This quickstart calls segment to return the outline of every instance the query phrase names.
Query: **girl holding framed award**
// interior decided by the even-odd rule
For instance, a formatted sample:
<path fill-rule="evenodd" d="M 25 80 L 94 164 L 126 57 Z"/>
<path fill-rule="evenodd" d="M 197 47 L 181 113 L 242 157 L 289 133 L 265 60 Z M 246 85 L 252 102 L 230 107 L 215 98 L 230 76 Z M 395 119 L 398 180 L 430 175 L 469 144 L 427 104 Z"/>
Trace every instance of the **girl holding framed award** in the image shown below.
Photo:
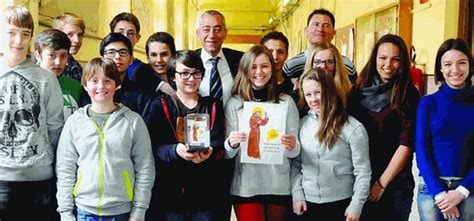
<path fill-rule="evenodd" d="M 238 72 L 232 91 L 232 96 L 227 103 L 225 111 L 227 123 L 227 133 L 228 137 L 224 144 L 226 158 L 235 160 L 234 174 L 231 186 L 231 197 L 238 220 L 247 220 L 278 221 L 283 220 L 286 209 L 291 206 L 290 187 L 290 160 L 298 155 L 300 151 L 300 146 L 298 140 L 298 131 L 299 119 L 297 107 L 291 97 L 283 93 L 277 94 L 276 89 L 277 82 L 275 65 L 270 51 L 263 46 L 257 45 L 248 50 L 242 58 L 239 65 Z M 259 133 L 262 137 L 258 139 L 261 145 L 265 145 L 265 141 L 277 137 L 276 151 L 282 151 L 281 159 L 275 159 L 282 164 L 262 163 L 245 163 L 241 161 L 248 155 L 242 152 L 246 151 L 242 146 L 251 145 L 249 132 L 249 121 L 242 120 L 244 116 L 252 116 L 252 113 L 244 113 L 244 102 L 250 102 L 254 104 L 282 104 L 286 113 L 285 131 L 279 137 L 276 130 L 265 131 L 261 128 Z M 285 120 L 274 118 L 271 110 L 258 107 L 254 107 L 251 112 L 261 114 L 263 119 L 269 118 L 266 124 L 271 126 L 272 122 Z M 259 155 L 264 158 L 268 152 L 260 151 Z M 265 126 L 261 123 L 260 127 Z"/>

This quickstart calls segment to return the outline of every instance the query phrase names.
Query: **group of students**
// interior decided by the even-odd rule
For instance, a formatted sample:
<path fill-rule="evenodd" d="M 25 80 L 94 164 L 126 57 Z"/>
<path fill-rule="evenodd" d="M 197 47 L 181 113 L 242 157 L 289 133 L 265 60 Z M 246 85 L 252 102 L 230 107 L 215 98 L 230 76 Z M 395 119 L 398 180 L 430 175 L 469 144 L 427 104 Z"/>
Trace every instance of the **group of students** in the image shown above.
<path fill-rule="evenodd" d="M 163 32 L 154 33 L 146 42 L 147 64 L 133 58 L 133 47 L 140 38 L 138 19 L 129 13 L 118 14 L 110 24 L 111 32 L 100 42 L 100 57 L 91 59 L 83 69 L 72 56 L 81 48 L 85 27 L 80 18 L 67 12 L 53 21 L 53 27 L 38 34 L 35 43 L 34 61 L 27 56 L 34 26 L 31 14 L 24 7 L 12 6 L 4 11 L 0 22 L 5 23 L 7 50 L 0 65 L 0 117 L 1 121 L 0 178 L 0 220 L 27 220 L 33 215 L 36 220 L 55 220 L 56 207 L 62 220 L 229 220 L 232 204 L 238 220 L 278 221 L 287 220 L 386 220 L 408 220 L 413 199 L 414 179 L 410 168 L 414 150 L 420 173 L 418 205 L 421 220 L 474 220 L 474 202 L 470 192 L 474 187 L 473 152 L 474 134 L 474 91 L 471 80 L 473 63 L 470 49 L 464 41 L 450 38 L 439 47 L 435 63 L 435 80 L 441 84 L 438 91 L 421 99 L 410 80 L 408 51 L 402 37 L 390 34 L 382 36 L 373 47 L 369 60 L 358 76 L 349 58 L 344 57 L 330 42 L 334 36 L 334 16 L 326 9 L 318 9 L 309 15 L 305 32 L 310 44 L 308 50 L 287 61 L 289 41 L 281 32 L 270 32 L 245 53 L 221 47 L 227 33 L 224 16 L 218 11 L 210 10 L 201 14 L 196 32 L 203 45 L 203 49 L 176 51 L 172 36 Z M 241 144 L 251 137 L 241 127 L 244 102 L 280 103 L 287 108 L 285 131 L 280 140 L 284 158 L 282 164 L 250 164 L 241 162 Z M 210 148 L 199 151 L 189 151 L 183 138 L 183 118 L 192 113 L 202 113 L 210 115 Z"/>

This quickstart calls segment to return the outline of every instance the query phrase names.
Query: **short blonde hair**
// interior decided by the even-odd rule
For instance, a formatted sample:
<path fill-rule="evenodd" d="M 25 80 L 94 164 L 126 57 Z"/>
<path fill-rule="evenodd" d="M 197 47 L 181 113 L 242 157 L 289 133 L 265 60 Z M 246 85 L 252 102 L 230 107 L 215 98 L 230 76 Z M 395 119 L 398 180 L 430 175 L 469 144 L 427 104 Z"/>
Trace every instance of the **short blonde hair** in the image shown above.
<path fill-rule="evenodd" d="M 14 25 L 21 28 L 26 28 L 31 29 L 32 34 L 33 34 L 34 28 L 34 23 L 33 18 L 31 14 L 27 8 L 22 6 L 10 6 L 6 8 L 5 9 L 2 18 L 7 23 L 11 25 Z"/>
<path fill-rule="evenodd" d="M 64 26 L 64 25 L 69 24 L 75 26 L 76 26 L 82 29 L 83 33 L 85 33 L 85 25 L 84 20 L 80 17 L 72 13 L 68 12 L 65 12 L 53 19 L 52 26 L 52 28 L 62 30 Z"/>

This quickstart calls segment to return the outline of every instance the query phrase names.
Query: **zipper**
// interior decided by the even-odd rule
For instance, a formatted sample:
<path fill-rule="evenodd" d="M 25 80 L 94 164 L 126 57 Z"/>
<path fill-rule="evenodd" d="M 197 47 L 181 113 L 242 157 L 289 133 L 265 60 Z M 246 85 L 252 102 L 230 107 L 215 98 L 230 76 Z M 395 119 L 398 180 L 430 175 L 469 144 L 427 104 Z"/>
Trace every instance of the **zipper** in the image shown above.
<path fill-rule="evenodd" d="M 101 215 L 102 213 L 101 203 L 103 198 L 103 146 L 104 134 L 104 130 L 100 128 L 100 127 L 95 121 L 91 119 L 92 122 L 96 128 L 99 133 L 99 172 L 98 176 L 99 180 L 99 196 L 97 208 L 98 210 L 98 215 Z M 103 128 L 105 128 L 109 118 L 107 118 L 104 123 Z"/>

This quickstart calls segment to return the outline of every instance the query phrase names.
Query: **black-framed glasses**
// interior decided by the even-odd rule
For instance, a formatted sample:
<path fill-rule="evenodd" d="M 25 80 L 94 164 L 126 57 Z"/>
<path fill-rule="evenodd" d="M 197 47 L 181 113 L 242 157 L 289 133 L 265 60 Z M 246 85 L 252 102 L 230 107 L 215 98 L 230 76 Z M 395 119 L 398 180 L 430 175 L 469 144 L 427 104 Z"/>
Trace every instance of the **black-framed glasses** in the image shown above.
<path fill-rule="evenodd" d="M 313 66 L 320 66 L 324 65 L 328 67 L 334 67 L 335 65 L 335 60 L 333 59 L 322 60 L 320 59 L 317 59 L 313 60 Z"/>
<path fill-rule="evenodd" d="M 114 49 L 109 49 L 104 51 L 104 56 L 110 58 L 114 58 L 116 55 L 118 53 L 120 57 L 126 57 L 130 56 L 130 54 L 128 50 L 126 49 L 122 49 L 118 50 Z"/>
<path fill-rule="evenodd" d="M 201 79 L 203 76 L 202 72 L 198 71 L 190 73 L 188 72 L 181 72 L 175 71 L 175 73 L 179 74 L 181 79 L 186 80 L 190 78 L 192 75 L 194 79 Z"/>

